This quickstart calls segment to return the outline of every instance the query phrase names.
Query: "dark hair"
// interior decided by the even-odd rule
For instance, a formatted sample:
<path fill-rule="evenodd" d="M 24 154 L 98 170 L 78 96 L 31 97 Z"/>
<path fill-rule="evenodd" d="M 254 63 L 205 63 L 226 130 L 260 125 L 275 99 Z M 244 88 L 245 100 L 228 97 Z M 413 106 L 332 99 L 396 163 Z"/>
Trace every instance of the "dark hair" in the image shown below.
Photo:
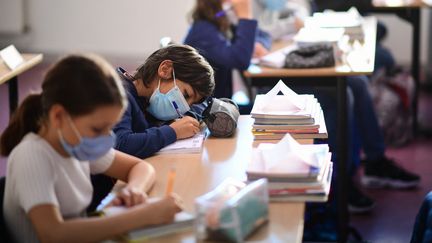
<path fill-rule="evenodd" d="M 53 66 L 47 73 L 42 84 L 42 92 L 38 94 L 29 95 L 22 103 L 12 117 L 8 126 L 1 136 L 0 141 L 0 153 L 5 156 L 9 155 L 12 150 L 28 132 L 38 132 L 43 122 L 46 121 L 48 113 L 51 107 L 56 104 L 61 104 L 71 116 L 79 116 L 88 114 L 94 111 L 98 107 L 110 105 L 117 105 L 124 108 L 127 104 L 125 93 L 118 76 L 112 67 L 103 59 L 94 55 L 71 55 L 62 59 Z"/>
<path fill-rule="evenodd" d="M 185 45 L 173 44 L 160 49 L 151 54 L 146 60 L 142 66 L 137 69 L 133 79 L 140 79 L 143 81 L 144 85 L 148 87 L 153 80 L 157 77 L 158 69 L 161 63 L 165 60 L 170 60 L 173 62 L 173 66 L 176 78 L 177 78 L 188 84 L 190 84 L 192 88 L 205 98 L 212 95 L 215 86 L 214 75 L 214 71 L 208 62 L 191 46 Z"/>
<path fill-rule="evenodd" d="M 196 5 L 192 13 L 192 17 L 193 21 L 204 20 L 213 23 L 221 32 L 225 34 L 229 29 L 230 24 L 228 18 L 224 15 L 219 15 L 224 11 L 222 7 L 222 0 L 197 0 Z"/>

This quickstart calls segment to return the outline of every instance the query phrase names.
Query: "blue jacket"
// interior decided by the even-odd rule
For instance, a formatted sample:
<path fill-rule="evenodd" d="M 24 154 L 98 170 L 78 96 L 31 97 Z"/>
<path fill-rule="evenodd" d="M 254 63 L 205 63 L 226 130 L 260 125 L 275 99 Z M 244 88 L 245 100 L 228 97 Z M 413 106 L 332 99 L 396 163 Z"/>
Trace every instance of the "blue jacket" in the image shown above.
<path fill-rule="evenodd" d="M 416 217 L 415 223 L 410 243 L 423 243 L 432 242 L 432 192 L 429 192 L 426 196 Z"/>
<path fill-rule="evenodd" d="M 135 86 L 129 81 L 124 80 L 124 83 L 128 100 L 128 106 L 120 122 L 113 129 L 117 138 L 115 148 L 128 154 L 141 158 L 145 158 L 151 156 L 165 146 L 175 142 L 177 140 L 175 130 L 168 125 L 159 126 L 150 122 L 143 111 L 145 110 L 145 103 L 143 102 L 143 98 L 138 96 Z"/>
<path fill-rule="evenodd" d="M 189 30 L 184 43 L 196 48 L 207 60 L 211 65 L 215 71 L 215 80 L 216 84 L 214 96 L 218 98 L 225 97 L 230 99 L 233 93 L 232 86 L 232 69 L 246 70 L 250 63 L 252 56 L 256 39 L 255 36 L 264 36 L 263 40 L 266 39 L 262 44 L 268 48 L 270 44 L 270 37 L 262 32 L 257 32 L 257 22 L 254 20 L 248 20 L 240 19 L 238 24 L 234 32 L 234 36 L 231 41 L 225 37 L 217 28 L 215 25 L 207 21 L 195 21 Z"/>

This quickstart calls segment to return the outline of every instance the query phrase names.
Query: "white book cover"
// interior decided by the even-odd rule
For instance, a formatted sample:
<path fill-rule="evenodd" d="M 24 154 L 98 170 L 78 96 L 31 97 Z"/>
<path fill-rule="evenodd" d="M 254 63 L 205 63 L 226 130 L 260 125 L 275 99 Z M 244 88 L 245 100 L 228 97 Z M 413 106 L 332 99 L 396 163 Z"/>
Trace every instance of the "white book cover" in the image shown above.
<path fill-rule="evenodd" d="M 309 27 L 303 27 L 293 38 L 296 43 L 300 46 L 308 45 L 313 44 L 324 43 L 337 44 L 342 38 L 345 32 L 344 28 L 329 28 Z"/>
<path fill-rule="evenodd" d="M 298 176 L 302 177 L 315 176 L 319 175 L 329 155 L 329 148 L 327 144 L 305 145 L 299 144 L 290 134 L 286 134 L 281 141 L 276 144 L 266 143 L 261 143 L 258 147 L 253 149 L 252 159 L 249 164 L 246 171 L 248 175 L 261 175 L 271 177 L 282 177 Z"/>
<path fill-rule="evenodd" d="M 350 28 L 359 27 L 362 25 L 363 19 L 358 11 L 354 6 L 347 11 L 343 12 L 327 11 L 314 13 L 313 16 L 306 19 L 305 24 L 306 27 L 334 28 Z"/>
<path fill-rule="evenodd" d="M 256 95 L 255 101 L 252 109 L 251 114 L 253 118 L 291 118 L 295 119 L 310 118 L 315 114 L 315 110 L 318 103 L 316 99 L 313 95 L 304 94 L 300 95 L 296 93 L 292 90 L 284 83 L 280 80 L 267 94 L 260 95 Z"/>

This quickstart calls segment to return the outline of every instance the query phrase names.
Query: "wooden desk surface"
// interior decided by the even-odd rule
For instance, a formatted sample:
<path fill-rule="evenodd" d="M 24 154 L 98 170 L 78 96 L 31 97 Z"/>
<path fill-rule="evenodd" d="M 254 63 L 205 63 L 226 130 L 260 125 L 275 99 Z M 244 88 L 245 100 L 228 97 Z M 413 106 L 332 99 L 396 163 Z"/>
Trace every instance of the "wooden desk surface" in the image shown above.
<path fill-rule="evenodd" d="M 373 3 L 374 7 L 381 8 L 415 8 L 428 7 L 432 7 L 432 0 L 373 0 Z"/>
<path fill-rule="evenodd" d="M 0 59 L 0 84 L 7 82 L 7 81 L 31 68 L 41 62 L 43 58 L 43 54 L 22 54 L 22 55 L 24 59 L 24 63 L 12 70 L 9 69 L 1 58 Z"/>
<path fill-rule="evenodd" d="M 252 78 L 269 77 L 325 77 L 345 76 L 366 75 L 371 74 L 374 70 L 376 35 L 377 21 L 375 17 L 365 17 L 363 27 L 365 33 L 365 37 L 364 41 L 359 48 L 361 48 L 361 51 L 365 60 L 360 66 L 354 63 L 340 63 L 333 67 L 323 68 L 301 69 L 271 68 L 262 66 L 258 66 L 258 71 L 251 72 L 248 70 L 244 72 L 244 76 Z M 280 49 L 281 45 L 276 43 L 274 50 Z M 285 43 L 282 47 L 287 45 L 289 43 Z"/>
<path fill-rule="evenodd" d="M 155 168 L 157 173 L 157 177 L 155 185 L 151 192 L 150 196 L 163 196 L 166 186 L 169 169 L 175 166 L 177 173 L 174 185 L 174 192 L 180 195 L 184 199 L 187 212 L 194 212 L 194 199 L 199 196 L 213 189 L 227 177 L 232 177 L 241 180 L 246 180 L 245 168 L 248 162 L 251 158 L 251 150 L 254 145 L 253 138 L 251 131 L 253 120 L 250 116 L 240 116 L 237 131 L 235 137 L 223 139 L 219 138 L 208 138 L 205 142 L 203 150 L 201 154 L 164 155 L 158 155 L 147 159 Z M 263 242 L 301 242 L 304 222 L 304 203 L 270 203 L 270 219 L 269 223 L 260 229 L 251 236 L 249 240 Z M 196 242 L 193 232 L 185 232 L 169 236 L 157 238 L 149 242 Z M 309 143 L 313 140 L 303 140 L 302 143 Z"/>

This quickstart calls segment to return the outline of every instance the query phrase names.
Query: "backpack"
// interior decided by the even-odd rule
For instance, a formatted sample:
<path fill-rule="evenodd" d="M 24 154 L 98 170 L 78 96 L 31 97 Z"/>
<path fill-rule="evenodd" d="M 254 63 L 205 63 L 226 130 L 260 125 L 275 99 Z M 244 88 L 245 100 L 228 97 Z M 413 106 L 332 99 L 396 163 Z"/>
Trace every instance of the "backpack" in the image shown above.
<path fill-rule="evenodd" d="M 371 79 L 370 90 L 374 105 L 378 121 L 383 133 L 385 144 L 389 146 L 400 146 L 409 142 L 413 137 L 413 116 L 412 105 L 414 93 L 414 80 L 409 72 L 398 67 L 389 71 L 379 70 Z"/>

